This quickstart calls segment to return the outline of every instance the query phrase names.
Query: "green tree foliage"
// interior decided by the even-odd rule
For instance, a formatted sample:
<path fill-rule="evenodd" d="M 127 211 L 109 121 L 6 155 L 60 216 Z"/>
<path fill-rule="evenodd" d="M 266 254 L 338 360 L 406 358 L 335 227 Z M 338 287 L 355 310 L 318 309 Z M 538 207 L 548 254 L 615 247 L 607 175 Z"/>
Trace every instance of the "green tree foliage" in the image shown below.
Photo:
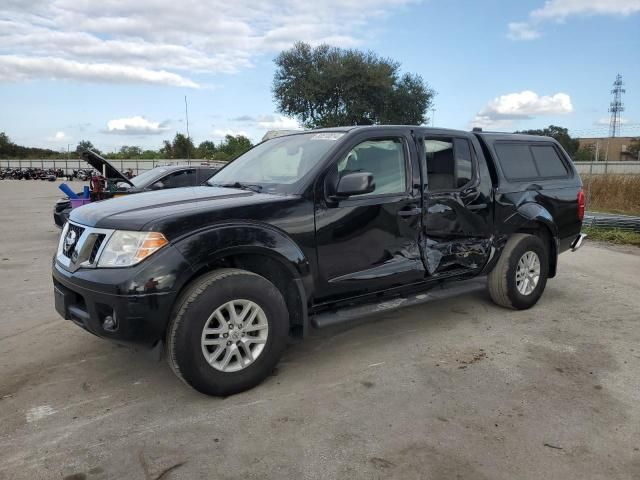
<path fill-rule="evenodd" d="M 231 135 L 226 135 L 224 140 L 217 146 L 218 153 L 224 154 L 227 159 L 234 159 L 252 148 L 253 145 L 250 139 L 242 135 L 233 136 Z"/>
<path fill-rule="evenodd" d="M 173 158 L 178 158 L 182 159 L 191 158 L 195 150 L 195 147 L 191 139 L 183 134 L 177 132 L 172 143 L 172 150 Z"/>
<path fill-rule="evenodd" d="M 570 136 L 567 128 L 551 125 L 543 129 L 534 129 L 515 132 L 518 133 L 551 137 L 558 141 L 567 152 L 572 159 L 578 151 L 579 147 L 579 141 Z"/>
<path fill-rule="evenodd" d="M 197 149 L 197 154 L 198 158 L 207 159 L 213 159 L 217 151 L 217 148 L 214 142 L 208 140 L 200 143 Z"/>
<path fill-rule="evenodd" d="M 585 147 L 579 148 L 576 152 L 571 158 L 575 161 L 595 161 L 595 145 L 588 145 Z"/>
<path fill-rule="evenodd" d="M 123 145 L 117 152 L 103 153 L 106 158 L 114 160 L 137 159 L 185 159 L 232 160 L 253 147 L 251 140 L 243 135 L 234 136 L 228 135 L 218 144 L 209 140 L 203 141 L 196 149 L 190 138 L 178 132 L 172 141 L 165 140 L 162 147 L 158 150 L 144 150 L 138 146 Z M 0 132 L 0 159 L 31 158 L 43 159 L 50 158 L 67 158 L 67 152 L 57 152 L 53 150 L 35 148 L 19 146 L 12 142 L 4 132 Z M 91 141 L 83 140 L 76 146 L 74 157 L 88 149 L 99 152 Z"/>
<path fill-rule="evenodd" d="M 31 147 L 26 147 L 15 144 L 5 132 L 0 132 L 0 158 L 5 159 L 15 159 L 22 158 L 26 159 L 35 158 L 61 158 L 66 157 L 66 152 L 63 154 L 50 149 L 46 149 Z"/>
<path fill-rule="evenodd" d="M 275 59 L 277 68 L 273 83 L 273 94 L 279 111 L 286 115 L 295 117 L 308 128 L 344 125 L 389 124 L 424 124 L 427 120 L 426 113 L 431 105 L 434 93 L 419 75 L 405 74 L 400 76 L 398 63 L 389 59 L 382 58 L 373 53 L 321 45 L 315 48 L 306 43 L 297 42 L 292 49 L 281 52 Z"/>
<path fill-rule="evenodd" d="M 94 146 L 91 141 L 85 140 L 81 140 L 78 144 L 75 150 L 75 151 L 77 155 L 81 155 L 84 151 L 88 150 L 92 150 L 97 153 L 101 154 L 100 150 L 99 150 L 95 147 Z"/>

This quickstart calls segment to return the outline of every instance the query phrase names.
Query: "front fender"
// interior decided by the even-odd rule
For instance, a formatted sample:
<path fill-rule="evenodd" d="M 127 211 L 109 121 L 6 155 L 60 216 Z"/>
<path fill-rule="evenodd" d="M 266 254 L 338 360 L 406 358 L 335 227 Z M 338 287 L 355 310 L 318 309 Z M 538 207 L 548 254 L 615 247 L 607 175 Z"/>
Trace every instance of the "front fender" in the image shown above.
<path fill-rule="evenodd" d="M 218 224 L 193 233 L 176 241 L 176 247 L 190 264 L 193 269 L 197 271 L 221 258 L 234 254 L 247 253 L 257 253 L 269 256 L 279 261 L 290 271 L 295 278 L 307 279 L 310 274 L 310 266 L 308 260 L 298 245 L 283 231 L 267 224 L 239 222 Z"/>

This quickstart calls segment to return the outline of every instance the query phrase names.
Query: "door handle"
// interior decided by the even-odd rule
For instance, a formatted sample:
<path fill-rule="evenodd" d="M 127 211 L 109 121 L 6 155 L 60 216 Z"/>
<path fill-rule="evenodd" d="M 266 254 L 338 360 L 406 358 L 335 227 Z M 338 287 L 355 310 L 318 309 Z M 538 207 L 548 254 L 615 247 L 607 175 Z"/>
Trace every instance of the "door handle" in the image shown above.
<path fill-rule="evenodd" d="M 422 214 L 422 208 L 418 207 L 413 207 L 415 208 L 411 208 L 403 209 L 398 211 L 398 215 L 401 217 L 409 217 L 418 215 Z"/>

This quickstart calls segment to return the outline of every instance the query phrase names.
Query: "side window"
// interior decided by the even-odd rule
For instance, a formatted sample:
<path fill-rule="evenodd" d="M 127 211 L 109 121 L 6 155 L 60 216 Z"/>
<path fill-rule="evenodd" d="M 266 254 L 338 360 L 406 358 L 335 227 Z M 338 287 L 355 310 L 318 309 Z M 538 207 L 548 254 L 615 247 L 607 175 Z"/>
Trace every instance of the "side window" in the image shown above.
<path fill-rule="evenodd" d="M 170 174 L 159 181 L 162 182 L 164 189 L 171 188 L 176 188 L 192 186 L 195 184 L 195 178 L 196 176 L 194 168 L 189 170 L 183 170 Z"/>
<path fill-rule="evenodd" d="M 541 177 L 562 177 L 567 176 L 568 172 L 566 167 L 555 149 L 552 145 L 532 145 L 531 149 Z"/>
<path fill-rule="evenodd" d="M 532 178 L 538 177 L 538 173 L 528 144 L 522 143 L 495 143 L 495 149 L 502 169 L 507 179 L 514 180 Z"/>
<path fill-rule="evenodd" d="M 455 190 L 465 186 L 473 179 L 473 164 L 470 146 L 467 140 L 460 138 L 453 138 L 439 137 L 437 138 L 426 138 L 424 142 L 426 157 L 428 189 L 432 191 L 439 190 Z"/>
<path fill-rule="evenodd" d="M 564 163 L 555 148 L 551 144 L 535 143 L 498 143 L 494 144 L 497 156 L 505 176 L 510 180 L 541 179 L 559 177 L 566 177 L 569 173 Z"/>
<path fill-rule="evenodd" d="M 372 193 L 359 196 L 404 193 L 407 189 L 405 152 L 403 141 L 399 139 L 387 139 L 383 140 L 373 140 L 362 142 L 352 149 L 338 164 L 339 178 L 348 173 L 359 171 L 371 173 L 374 177 L 375 189 Z"/>

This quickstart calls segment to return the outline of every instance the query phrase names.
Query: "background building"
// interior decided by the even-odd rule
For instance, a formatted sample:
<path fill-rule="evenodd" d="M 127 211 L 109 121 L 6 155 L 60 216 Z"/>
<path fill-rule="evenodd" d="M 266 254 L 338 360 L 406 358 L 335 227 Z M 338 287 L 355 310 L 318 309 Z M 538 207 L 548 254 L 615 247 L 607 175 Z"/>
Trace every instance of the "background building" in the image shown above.
<path fill-rule="evenodd" d="M 629 150 L 630 143 L 637 137 L 594 137 L 592 138 L 578 138 L 580 149 L 592 149 L 595 151 L 597 142 L 600 144 L 599 151 L 599 160 L 618 161 L 637 160 Z"/>

